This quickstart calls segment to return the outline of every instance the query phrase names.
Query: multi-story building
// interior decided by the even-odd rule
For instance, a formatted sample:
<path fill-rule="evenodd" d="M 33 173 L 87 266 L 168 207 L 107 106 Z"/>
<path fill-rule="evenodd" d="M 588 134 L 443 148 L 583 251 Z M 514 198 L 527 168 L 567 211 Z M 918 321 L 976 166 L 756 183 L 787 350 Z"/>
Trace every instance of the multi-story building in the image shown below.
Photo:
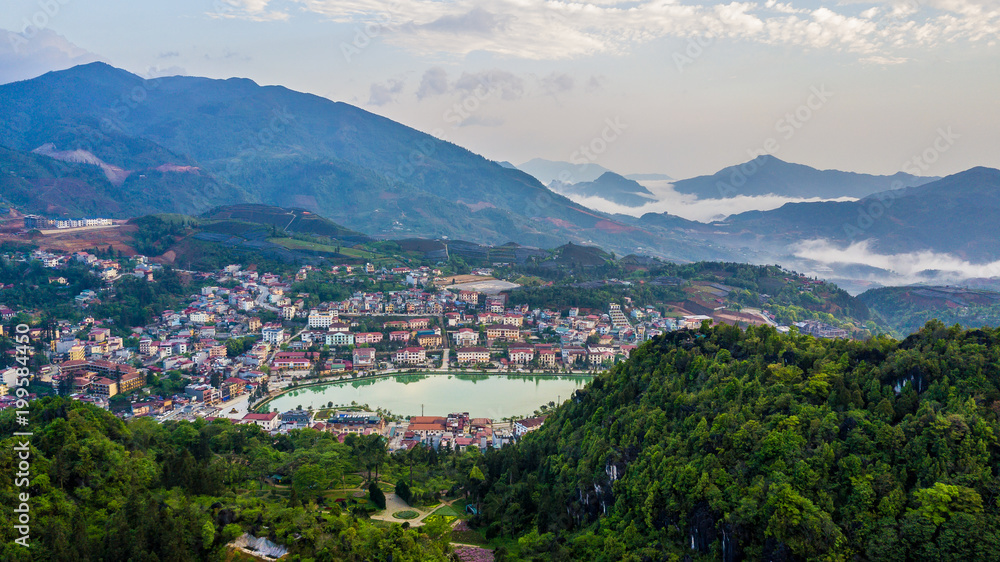
<path fill-rule="evenodd" d="M 270 323 L 262 327 L 261 332 L 263 341 L 273 345 L 279 345 L 285 340 L 285 332 L 283 327 L 279 324 Z"/>
<path fill-rule="evenodd" d="M 322 313 L 314 309 L 315 310 L 311 310 L 307 318 L 308 328 L 329 328 L 330 324 L 334 321 L 335 317 L 332 313 Z"/>
<path fill-rule="evenodd" d="M 544 417 L 536 417 L 519 420 L 514 422 L 514 432 L 516 436 L 520 437 L 541 427 L 544 421 Z"/>
<path fill-rule="evenodd" d="M 456 346 L 465 347 L 475 346 L 478 342 L 479 338 L 479 333 L 473 329 L 467 328 L 462 328 L 452 334 L 452 336 Z"/>
<path fill-rule="evenodd" d="M 367 344 L 373 344 L 381 342 L 385 336 L 380 332 L 362 332 L 354 334 L 354 341 L 356 345 Z"/>
<path fill-rule="evenodd" d="M 461 364 L 474 363 L 488 363 L 490 360 L 490 353 L 488 349 L 481 347 L 464 347 L 456 350 L 456 361 Z"/>
<path fill-rule="evenodd" d="M 118 384 L 114 380 L 104 377 L 96 377 L 91 380 L 90 387 L 90 392 L 96 395 L 109 398 L 118 394 Z"/>
<path fill-rule="evenodd" d="M 511 363 L 520 364 L 526 364 L 531 362 L 534 357 L 534 349 L 530 347 L 513 347 L 508 350 L 509 359 Z"/>
<path fill-rule="evenodd" d="M 488 339 L 493 340 L 500 340 L 498 339 L 515 341 L 520 339 L 520 331 L 517 327 L 501 324 L 495 324 L 490 326 L 486 330 Z"/>
<path fill-rule="evenodd" d="M 539 364 L 544 367 L 555 367 L 556 363 L 556 350 L 549 348 L 547 349 L 539 349 L 538 352 Z"/>
<path fill-rule="evenodd" d="M 389 342 L 406 342 L 410 340 L 412 336 L 412 333 L 408 331 L 393 331 L 389 333 Z"/>
<path fill-rule="evenodd" d="M 426 362 L 426 350 L 421 347 L 407 347 L 396 351 L 393 355 L 393 361 L 397 363 L 408 364 L 418 364 Z"/>
<path fill-rule="evenodd" d="M 329 346 L 345 346 L 354 345 L 355 341 L 354 336 L 352 333 L 336 331 L 338 332 L 328 332 L 325 337 L 325 343 Z"/>
<path fill-rule="evenodd" d="M 355 348 L 352 354 L 353 364 L 356 369 L 362 369 L 374 366 L 376 356 L 374 348 L 366 348 Z"/>

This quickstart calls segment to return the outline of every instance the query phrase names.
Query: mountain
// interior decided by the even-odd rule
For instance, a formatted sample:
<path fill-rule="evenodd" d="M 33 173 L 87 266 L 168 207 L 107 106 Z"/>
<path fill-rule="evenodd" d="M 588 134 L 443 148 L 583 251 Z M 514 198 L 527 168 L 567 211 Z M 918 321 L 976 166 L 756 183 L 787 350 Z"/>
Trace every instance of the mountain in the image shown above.
<path fill-rule="evenodd" d="M 260 86 L 247 79 L 218 80 L 181 76 L 147 80 L 99 62 L 0 86 L 0 146 L 5 147 L 0 162 L 5 171 L 0 195 L 29 212 L 66 215 L 80 213 L 126 217 L 159 212 L 200 214 L 220 205 L 251 203 L 300 208 L 326 217 L 348 228 L 383 237 L 447 237 L 494 245 L 510 241 L 548 248 L 570 241 L 597 244 L 623 252 L 640 245 L 664 249 L 665 255 L 681 258 L 706 257 L 707 249 L 678 244 L 669 234 L 646 231 L 584 207 L 554 193 L 526 173 L 497 164 L 456 145 L 346 104 L 276 86 Z"/>
<path fill-rule="evenodd" d="M 1000 259 L 1000 241 L 995 226 L 1000 223 L 1000 170 L 978 167 L 919 186 L 879 193 L 853 202 L 826 202 L 790 203 L 769 211 L 753 211 L 732 216 L 716 226 L 732 240 L 777 248 L 802 240 L 824 239 L 841 246 L 868 239 L 870 249 L 884 254 L 926 251 L 949 253 L 972 262 L 990 262 Z"/>
<path fill-rule="evenodd" d="M 655 201 L 653 194 L 636 181 L 628 179 L 612 172 L 606 172 L 592 182 L 584 182 L 573 184 L 567 184 L 555 181 L 550 185 L 551 189 L 570 197 L 576 196 L 583 197 L 596 197 L 622 205 L 633 207 L 639 207 Z"/>
<path fill-rule="evenodd" d="M 712 175 L 695 177 L 674 182 L 676 192 L 696 195 L 700 199 L 716 199 L 740 196 L 758 196 L 772 194 L 786 197 L 831 199 L 845 197 L 861 198 L 877 192 L 926 184 L 939 178 L 921 177 L 900 172 L 890 176 L 878 176 L 833 170 L 819 170 L 805 165 L 789 163 L 769 155 L 762 155 L 743 164 L 727 167 Z"/>
<path fill-rule="evenodd" d="M 573 163 L 564 161 L 552 161 L 539 158 L 535 158 L 516 167 L 534 177 L 539 181 L 547 185 L 554 181 L 559 181 L 563 183 L 573 183 L 594 181 L 602 175 L 611 171 L 604 167 L 592 162 Z"/>
<path fill-rule="evenodd" d="M 517 169 L 517 167 L 508 161 L 499 161 L 498 164 L 503 167 L 509 169 Z"/>

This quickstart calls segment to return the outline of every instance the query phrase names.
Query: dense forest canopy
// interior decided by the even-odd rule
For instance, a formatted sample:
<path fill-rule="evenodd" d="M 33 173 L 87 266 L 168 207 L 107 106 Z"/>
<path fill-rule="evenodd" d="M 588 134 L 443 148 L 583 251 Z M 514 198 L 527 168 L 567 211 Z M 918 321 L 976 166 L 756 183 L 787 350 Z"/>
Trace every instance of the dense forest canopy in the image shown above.
<path fill-rule="evenodd" d="M 1000 482 L 996 473 L 1000 464 L 1000 330 L 963 331 L 934 322 L 901 342 L 882 337 L 867 341 L 821 340 L 794 334 L 783 336 L 768 327 L 741 330 L 727 326 L 669 333 L 640 347 L 628 362 L 609 370 L 555 411 L 542 428 L 516 446 L 489 456 L 481 523 L 489 536 L 516 537 L 519 557 L 529 560 L 741 560 L 995 560 L 1000 548 Z"/>

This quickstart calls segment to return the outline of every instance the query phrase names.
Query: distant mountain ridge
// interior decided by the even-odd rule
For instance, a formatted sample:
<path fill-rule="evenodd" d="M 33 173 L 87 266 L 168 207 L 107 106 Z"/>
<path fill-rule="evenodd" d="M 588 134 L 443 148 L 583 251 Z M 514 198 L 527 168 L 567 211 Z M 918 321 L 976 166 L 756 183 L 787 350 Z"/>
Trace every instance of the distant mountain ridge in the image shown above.
<path fill-rule="evenodd" d="M 843 246 L 865 240 L 872 241 L 871 249 L 888 254 L 929 250 L 946 253 L 975 262 L 990 262 L 1000 259 L 1000 239 L 995 225 L 1000 224 L 1000 169 L 977 167 L 923 185 L 875 194 L 858 201 L 791 203 L 770 211 L 753 211 L 732 216 L 714 226 L 731 234 L 741 234 L 744 244 L 751 238 L 778 246 L 801 240 L 824 239 Z"/>
<path fill-rule="evenodd" d="M 890 176 L 876 176 L 836 170 L 819 170 L 806 165 L 789 163 L 769 155 L 763 155 L 742 164 L 724 168 L 715 174 L 674 181 L 674 188 L 677 192 L 696 195 L 700 199 L 724 199 L 739 196 L 759 196 L 772 194 L 786 197 L 831 199 L 845 197 L 862 198 L 877 192 L 921 185 L 940 179 L 936 177 L 920 177 L 900 172 Z"/>
<path fill-rule="evenodd" d="M 613 172 L 606 172 L 592 182 L 584 182 L 573 184 L 566 184 L 556 181 L 550 184 L 550 188 L 557 192 L 570 197 L 576 196 L 585 197 L 598 197 L 615 203 L 632 207 L 638 207 L 656 201 L 654 194 L 637 182 L 626 178 Z"/>
<path fill-rule="evenodd" d="M 574 163 L 563 161 L 555 161 L 539 158 L 535 158 L 517 166 L 518 169 L 534 177 L 543 184 L 548 185 L 554 181 L 571 184 L 593 181 L 611 170 L 592 162 Z"/>

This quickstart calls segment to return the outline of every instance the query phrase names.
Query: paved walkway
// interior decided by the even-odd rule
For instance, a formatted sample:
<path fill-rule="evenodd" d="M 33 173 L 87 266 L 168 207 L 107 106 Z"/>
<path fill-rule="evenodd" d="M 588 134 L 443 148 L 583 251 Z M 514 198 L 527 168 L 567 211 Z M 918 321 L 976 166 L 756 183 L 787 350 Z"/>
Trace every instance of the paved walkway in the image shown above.
<path fill-rule="evenodd" d="M 410 506 L 394 493 L 386 493 L 386 508 L 382 513 L 371 515 L 370 518 L 373 519 L 398 523 L 409 522 L 411 527 L 421 526 L 424 525 L 424 520 L 439 508 L 450 505 L 458 500 L 453 500 L 449 502 L 443 502 L 429 509 L 422 509 Z M 394 512 L 410 510 L 420 513 L 419 517 L 412 519 L 399 519 L 392 516 Z M 451 526 L 454 527 L 461 519 L 456 519 Z"/>

